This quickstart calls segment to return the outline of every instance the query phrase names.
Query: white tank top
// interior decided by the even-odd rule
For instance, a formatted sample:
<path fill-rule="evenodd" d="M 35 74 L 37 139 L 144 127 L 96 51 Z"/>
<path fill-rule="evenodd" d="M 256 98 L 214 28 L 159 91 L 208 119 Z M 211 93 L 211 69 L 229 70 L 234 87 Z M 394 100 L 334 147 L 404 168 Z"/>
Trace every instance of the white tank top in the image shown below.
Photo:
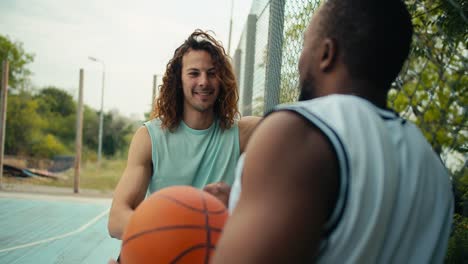
<path fill-rule="evenodd" d="M 316 262 L 321 263 L 443 263 L 451 227 L 454 202 L 450 179 L 447 171 L 441 161 L 415 125 L 399 117 L 396 113 L 381 109 L 361 98 L 349 95 L 332 95 L 312 100 L 277 107 L 275 111 L 287 110 L 295 112 L 310 121 L 326 135 L 335 149 L 340 167 L 340 177 L 339 196 L 333 213 L 324 229 L 325 233 Z M 236 178 L 232 188 L 229 207 L 231 211 L 237 203 L 241 190 L 241 178 L 244 156 L 239 160 L 236 172 Z"/>

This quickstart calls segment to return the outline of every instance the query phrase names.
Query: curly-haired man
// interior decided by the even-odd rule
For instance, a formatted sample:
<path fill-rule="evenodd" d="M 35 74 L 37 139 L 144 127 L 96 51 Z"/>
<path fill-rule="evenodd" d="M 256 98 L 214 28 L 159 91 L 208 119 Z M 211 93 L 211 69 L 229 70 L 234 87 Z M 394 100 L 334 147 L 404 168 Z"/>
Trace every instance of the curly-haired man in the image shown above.
<path fill-rule="evenodd" d="M 238 93 L 236 82 L 230 61 L 222 46 L 210 34 L 196 29 L 180 47 L 175 50 L 173 58 L 168 63 L 150 120 L 137 130 L 130 145 L 127 166 L 115 190 L 108 225 L 109 232 L 112 237 L 120 239 L 124 229 L 134 210 L 145 197 L 147 193 L 152 193 L 162 188 L 175 185 L 190 185 L 198 188 L 202 188 L 218 197 L 226 204 L 229 196 L 230 186 L 234 179 L 234 172 L 237 161 L 244 149 L 248 139 L 259 119 L 255 117 L 245 117 L 239 120 L 240 115 L 237 107 Z"/>

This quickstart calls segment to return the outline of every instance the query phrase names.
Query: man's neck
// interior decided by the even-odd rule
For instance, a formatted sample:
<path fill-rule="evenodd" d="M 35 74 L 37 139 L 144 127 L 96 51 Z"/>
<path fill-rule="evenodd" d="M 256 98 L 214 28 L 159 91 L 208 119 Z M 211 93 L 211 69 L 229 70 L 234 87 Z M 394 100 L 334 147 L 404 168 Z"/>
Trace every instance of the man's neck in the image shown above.
<path fill-rule="evenodd" d="M 339 94 L 348 94 L 358 96 L 363 98 L 369 101 L 375 105 L 381 108 L 386 108 L 387 95 L 384 91 L 384 87 L 376 87 L 376 85 L 368 81 L 364 80 L 355 80 L 348 78 L 335 78 L 330 82 L 324 85 L 328 89 L 324 89 L 322 96 L 328 94 L 338 93 Z"/>
<path fill-rule="evenodd" d="M 214 120 L 214 114 L 212 111 L 200 112 L 194 111 L 188 112 L 188 113 L 184 111 L 183 118 L 183 120 L 187 126 L 193 129 L 199 130 L 203 130 L 209 128 L 212 124 Z"/>

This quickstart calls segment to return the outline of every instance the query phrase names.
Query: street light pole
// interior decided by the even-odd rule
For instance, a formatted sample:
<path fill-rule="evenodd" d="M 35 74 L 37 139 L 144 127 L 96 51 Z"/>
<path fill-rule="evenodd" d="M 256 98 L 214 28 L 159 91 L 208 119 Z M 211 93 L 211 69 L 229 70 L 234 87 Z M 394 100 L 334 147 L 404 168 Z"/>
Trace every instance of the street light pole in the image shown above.
<path fill-rule="evenodd" d="M 104 97 L 105 77 L 105 65 L 103 61 L 91 56 L 88 58 L 93 61 L 101 63 L 103 69 L 102 74 L 102 83 L 101 96 L 101 100 L 100 119 L 99 124 L 98 145 L 98 152 L 97 167 L 100 168 L 102 155 L 102 147 L 103 127 L 103 120 L 104 114 L 103 116 Z"/>

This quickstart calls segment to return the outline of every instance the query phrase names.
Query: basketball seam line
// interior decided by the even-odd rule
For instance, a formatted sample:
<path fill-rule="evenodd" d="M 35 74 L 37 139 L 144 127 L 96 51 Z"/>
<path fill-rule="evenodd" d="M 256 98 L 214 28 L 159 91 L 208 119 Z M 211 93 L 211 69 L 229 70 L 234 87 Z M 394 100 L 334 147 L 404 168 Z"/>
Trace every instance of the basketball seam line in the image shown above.
<path fill-rule="evenodd" d="M 185 204 L 176 199 L 172 197 L 161 194 L 157 194 L 157 196 L 161 196 L 161 197 L 171 201 L 188 209 L 198 212 L 202 213 L 206 212 L 209 214 L 221 214 L 225 212 L 227 210 L 223 208 L 223 209 L 216 211 L 212 211 L 195 208 Z"/>
<path fill-rule="evenodd" d="M 160 227 L 148 230 L 142 231 L 131 236 L 126 239 L 122 242 L 122 247 L 130 241 L 140 236 L 160 231 L 166 231 L 176 229 L 206 229 L 206 227 L 202 225 L 176 225 L 174 226 L 170 226 Z M 215 232 L 221 232 L 222 230 L 223 229 L 212 227 L 210 228 Z"/>
<path fill-rule="evenodd" d="M 192 251 L 197 250 L 195 249 L 205 248 L 206 246 L 206 244 L 197 244 L 185 250 L 180 254 L 173 259 L 170 263 L 173 264 L 177 263 L 180 260 L 186 255 Z M 214 246 L 209 245 L 207 246 L 211 249 L 215 247 Z"/>

